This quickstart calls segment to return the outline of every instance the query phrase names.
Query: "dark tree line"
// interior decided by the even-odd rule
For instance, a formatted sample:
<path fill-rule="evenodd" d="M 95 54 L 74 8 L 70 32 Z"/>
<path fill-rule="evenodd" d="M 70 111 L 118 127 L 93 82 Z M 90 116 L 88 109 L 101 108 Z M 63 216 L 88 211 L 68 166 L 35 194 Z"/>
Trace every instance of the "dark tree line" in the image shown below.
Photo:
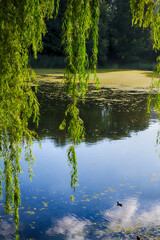
<path fill-rule="evenodd" d="M 152 37 L 151 32 L 149 28 L 143 29 L 136 26 L 132 26 L 132 17 L 130 7 L 130 0 L 108 0 L 104 1 L 101 1 L 100 8 L 99 36 L 98 57 L 98 67 L 106 67 L 112 64 L 116 63 L 122 65 L 136 63 L 152 63 L 156 61 L 156 55 L 153 50 Z M 46 60 L 47 57 L 53 60 L 53 66 L 57 64 L 58 59 L 61 59 L 60 67 L 65 64 L 64 59 L 64 50 L 63 46 L 61 42 L 62 36 L 62 22 L 64 14 L 66 7 L 65 1 L 61 1 L 60 6 L 59 13 L 55 20 L 51 19 L 47 21 L 47 28 L 48 32 L 43 39 L 43 46 L 44 48 L 41 55 L 46 55 Z M 88 50 L 88 55 L 91 56 L 92 54 L 92 40 L 88 40 L 87 48 Z M 41 68 L 43 65 L 42 61 Z"/>

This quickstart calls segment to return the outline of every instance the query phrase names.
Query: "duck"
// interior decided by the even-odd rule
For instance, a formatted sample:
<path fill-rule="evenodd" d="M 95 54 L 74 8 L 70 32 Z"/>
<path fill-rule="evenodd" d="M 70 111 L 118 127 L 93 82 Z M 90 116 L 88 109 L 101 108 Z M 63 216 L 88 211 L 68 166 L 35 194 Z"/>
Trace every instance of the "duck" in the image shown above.
<path fill-rule="evenodd" d="M 122 203 L 121 203 L 117 201 L 117 206 L 118 206 L 122 207 Z"/>

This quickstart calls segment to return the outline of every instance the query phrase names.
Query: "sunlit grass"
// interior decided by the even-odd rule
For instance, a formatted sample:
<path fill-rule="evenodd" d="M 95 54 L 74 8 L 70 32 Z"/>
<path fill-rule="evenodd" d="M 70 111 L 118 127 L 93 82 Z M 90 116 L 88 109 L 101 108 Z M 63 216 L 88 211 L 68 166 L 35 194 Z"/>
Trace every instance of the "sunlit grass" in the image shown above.
<path fill-rule="evenodd" d="M 99 83 L 103 85 L 103 87 L 107 86 L 108 87 L 114 87 L 121 88 L 125 87 L 140 88 L 150 88 L 150 87 L 152 83 L 152 79 L 153 71 L 132 70 L 106 69 L 98 69 L 97 71 L 97 75 L 99 79 Z M 36 73 L 38 76 L 39 81 L 56 82 L 62 82 L 63 78 L 63 75 L 65 71 L 64 69 L 45 69 L 41 68 L 43 69 L 34 69 Z M 94 83 L 94 74 L 91 74 L 90 79 L 90 83 Z"/>

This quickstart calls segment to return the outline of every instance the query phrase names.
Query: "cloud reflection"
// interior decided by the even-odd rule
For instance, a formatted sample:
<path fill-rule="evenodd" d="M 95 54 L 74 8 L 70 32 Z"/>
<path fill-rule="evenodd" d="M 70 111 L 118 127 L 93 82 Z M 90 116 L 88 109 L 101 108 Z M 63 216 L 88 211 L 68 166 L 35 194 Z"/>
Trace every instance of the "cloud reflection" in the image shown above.
<path fill-rule="evenodd" d="M 87 227 L 91 225 L 91 223 L 89 220 L 83 219 L 79 219 L 72 215 L 68 215 L 70 216 L 65 216 L 65 217 L 59 220 L 55 223 L 53 227 L 49 228 L 46 232 L 47 235 L 52 236 L 56 235 L 57 234 L 61 234 L 65 235 L 67 240 L 73 239 L 78 240 L 87 240 L 86 235 L 86 233 Z"/>
<path fill-rule="evenodd" d="M 2 221 L 4 222 L 0 222 L 0 240 L 2 236 L 4 238 L 2 239 L 12 240 L 13 238 L 13 234 L 15 233 L 15 229 L 14 224 L 10 224 L 6 221 Z"/>
<path fill-rule="evenodd" d="M 130 227 L 135 229 L 141 227 L 147 228 L 160 226 L 160 203 L 151 206 L 150 209 L 144 210 L 140 209 L 140 206 L 137 199 L 131 198 L 129 199 L 128 199 L 123 203 L 123 207 L 117 207 L 110 210 L 106 210 L 103 214 L 104 218 L 108 220 L 110 229 L 115 230 L 119 227 L 117 231 L 118 231 L 123 228 L 124 229 L 129 229 Z"/>
<path fill-rule="evenodd" d="M 155 236 L 158 236 L 160 229 L 160 203 L 153 204 L 146 209 L 145 206 L 141 207 L 141 206 L 136 198 L 130 198 L 122 202 L 124 206 L 120 207 L 116 206 L 109 210 L 104 211 L 102 214 L 103 220 L 103 225 L 101 220 L 99 223 L 90 222 L 92 221 L 85 219 L 81 219 L 74 215 L 66 216 L 54 222 L 53 222 L 52 226 L 45 232 L 49 236 L 54 236 L 57 234 L 62 234 L 68 240 L 78 240 L 101 239 L 112 239 L 116 240 L 125 237 L 125 239 L 130 239 L 131 234 L 133 238 L 136 238 L 137 234 L 143 234 L 143 238 L 145 235 L 149 240 L 149 232 L 152 227 L 152 231 Z M 104 219 L 106 220 L 104 223 Z"/>

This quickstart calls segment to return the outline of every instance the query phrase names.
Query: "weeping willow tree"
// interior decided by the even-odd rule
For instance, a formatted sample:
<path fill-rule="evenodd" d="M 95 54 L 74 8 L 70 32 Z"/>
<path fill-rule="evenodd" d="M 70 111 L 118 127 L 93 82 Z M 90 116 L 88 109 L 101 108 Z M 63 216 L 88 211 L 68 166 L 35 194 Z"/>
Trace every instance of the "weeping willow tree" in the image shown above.
<path fill-rule="evenodd" d="M 160 49 L 160 6 L 159 8 L 160 1 L 158 0 L 132 0 L 130 1 L 131 5 L 132 17 L 132 22 L 133 24 L 137 24 L 141 27 L 146 28 L 150 28 L 153 41 L 153 48 L 157 53 Z M 150 113 L 151 109 L 150 107 L 153 99 L 153 104 L 158 114 L 160 110 L 160 79 L 158 80 L 154 78 L 154 77 L 159 76 L 160 76 L 160 56 L 158 56 L 157 59 L 157 68 L 153 76 L 153 81 L 152 83 L 148 104 L 148 110 Z M 154 100 L 151 96 L 152 91 L 155 87 L 157 91 Z"/>
<path fill-rule="evenodd" d="M 22 150 L 24 147 L 25 153 L 25 159 L 28 163 L 29 175 L 32 176 L 32 171 L 31 166 L 34 161 L 31 149 L 32 142 L 37 137 L 34 131 L 29 130 L 28 123 L 30 119 L 37 124 L 39 119 L 39 105 L 36 97 L 37 83 L 36 76 L 32 70 L 28 67 L 29 55 L 29 51 L 32 49 L 35 59 L 37 56 L 37 52 L 42 50 L 42 38 L 46 31 L 45 19 L 52 18 L 53 11 L 57 14 L 59 4 L 59 0 L 0 0 L 0 157 L 4 162 L 4 171 L 0 170 L 0 191 L 2 196 L 2 182 L 4 179 L 5 185 L 5 209 L 6 213 L 14 213 L 16 232 L 16 239 L 18 239 L 19 219 L 18 208 L 20 204 L 20 196 L 19 175 L 21 171 L 20 161 L 22 157 Z M 77 106 L 78 99 L 81 98 L 84 102 L 85 94 L 87 90 L 90 73 L 86 73 L 86 70 L 89 66 L 89 61 L 86 50 L 86 41 L 91 33 L 93 38 L 93 55 L 91 60 L 93 68 L 95 71 L 97 59 L 99 8 L 99 0 L 67 0 L 67 7 L 63 22 L 63 43 L 65 47 L 66 57 L 68 65 L 66 69 L 65 80 L 67 94 L 71 96 L 71 102 L 66 111 L 64 120 L 59 128 L 64 129 L 66 126 L 66 118 L 69 117 L 68 132 L 69 130 L 71 146 L 68 151 L 68 160 L 73 169 L 71 176 L 71 186 L 74 187 L 77 181 L 77 168 L 76 155 L 74 147 L 84 138 L 84 129 L 83 122 L 79 116 L 79 110 Z M 33 82 L 36 87 L 33 91 Z"/>
<path fill-rule="evenodd" d="M 20 204 L 20 196 L 19 175 L 21 172 L 20 160 L 22 156 L 22 148 L 25 148 L 25 159 L 28 163 L 29 175 L 32 175 L 31 165 L 34 160 L 31 149 L 32 142 L 37 137 L 35 132 L 29 130 L 28 125 L 29 118 L 33 120 L 31 121 L 38 123 L 39 115 L 39 105 L 35 93 L 36 92 L 32 90 L 33 80 L 37 86 L 36 77 L 33 71 L 28 66 L 29 49 L 32 48 L 35 57 L 37 56 L 37 52 L 42 49 L 42 37 L 46 32 L 45 19 L 51 17 L 54 9 L 54 1 L 50 0 L 1 0 L 0 3 L 0 157 L 3 158 L 4 164 L 4 171 L 0 173 L 1 179 L 0 183 L 1 193 L 2 195 L 2 181 L 4 178 L 5 186 L 5 209 L 6 213 L 13 213 L 14 215 L 16 232 L 16 237 L 18 240 L 19 219 L 18 208 Z"/>

